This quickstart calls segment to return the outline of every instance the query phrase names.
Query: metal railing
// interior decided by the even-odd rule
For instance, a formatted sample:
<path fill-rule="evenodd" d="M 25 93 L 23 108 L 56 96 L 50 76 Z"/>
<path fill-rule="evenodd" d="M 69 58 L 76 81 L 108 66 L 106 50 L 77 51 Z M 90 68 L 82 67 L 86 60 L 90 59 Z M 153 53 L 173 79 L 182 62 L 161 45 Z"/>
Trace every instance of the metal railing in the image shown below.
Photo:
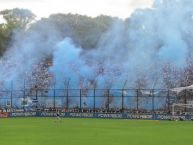
<path fill-rule="evenodd" d="M 179 97 L 174 93 L 169 90 L 149 89 L 27 89 L 17 90 L 12 89 L 0 91 L 0 108 L 13 109 L 22 109 L 26 111 L 32 109 L 58 108 L 68 110 L 72 109 L 83 110 L 90 110 L 95 111 L 99 110 L 112 111 L 122 111 L 120 112 L 129 111 L 144 111 L 148 112 L 159 111 L 170 111 L 172 103 L 176 101 Z"/>

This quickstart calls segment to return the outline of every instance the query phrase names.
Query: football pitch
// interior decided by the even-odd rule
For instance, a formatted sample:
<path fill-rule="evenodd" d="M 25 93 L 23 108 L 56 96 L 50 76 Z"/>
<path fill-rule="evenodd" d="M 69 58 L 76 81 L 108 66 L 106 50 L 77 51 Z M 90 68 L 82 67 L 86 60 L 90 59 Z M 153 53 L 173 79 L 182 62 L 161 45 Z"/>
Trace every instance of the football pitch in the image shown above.
<path fill-rule="evenodd" d="M 64 118 L 59 121 L 54 118 L 10 118 L 8 119 L 0 119 L 0 145 L 193 145 L 193 122 L 153 121 L 131 120 L 121 120 L 99 119 L 68 119 Z"/>

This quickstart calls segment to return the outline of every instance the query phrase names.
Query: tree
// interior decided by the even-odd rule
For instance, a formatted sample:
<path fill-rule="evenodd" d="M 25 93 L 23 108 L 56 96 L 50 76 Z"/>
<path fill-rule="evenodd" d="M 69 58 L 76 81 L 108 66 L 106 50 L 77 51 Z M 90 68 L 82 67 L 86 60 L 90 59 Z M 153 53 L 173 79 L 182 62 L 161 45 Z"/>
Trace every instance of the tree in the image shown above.
<path fill-rule="evenodd" d="M 71 14 L 55 14 L 46 19 L 42 19 L 41 21 L 46 24 L 50 24 L 56 28 L 60 32 L 62 37 L 68 37 L 72 38 L 75 43 L 83 48 L 88 49 L 97 47 L 98 42 L 103 33 L 107 31 L 109 29 L 110 25 L 112 25 L 114 18 L 106 16 L 102 16 L 102 15 L 95 18 L 87 17 L 89 16 L 84 16 L 76 14 L 75 15 Z"/>
<path fill-rule="evenodd" d="M 24 30 L 26 29 L 28 24 L 29 24 L 35 19 L 35 15 L 30 11 L 26 9 L 19 9 L 15 8 L 17 9 L 6 10 L 0 11 L 0 15 L 2 15 L 6 22 L 5 24 L 0 24 L 0 56 L 2 56 L 4 52 L 5 52 L 11 41 L 11 40 L 13 33 L 14 30 Z"/>
<path fill-rule="evenodd" d="M 13 26 L 18 28 L 18 27 L 22 29 L 24 28 L 33 21 L 34 21 L 34 20 L 36 16 L 29 10 L 25 9 L 21 9 L 15 8 L 16 9 L 6 10 L 0 11 L 0 14 L 4 16 L 3 17 L 7 22 L 7 24 L 12 24 Z"/>

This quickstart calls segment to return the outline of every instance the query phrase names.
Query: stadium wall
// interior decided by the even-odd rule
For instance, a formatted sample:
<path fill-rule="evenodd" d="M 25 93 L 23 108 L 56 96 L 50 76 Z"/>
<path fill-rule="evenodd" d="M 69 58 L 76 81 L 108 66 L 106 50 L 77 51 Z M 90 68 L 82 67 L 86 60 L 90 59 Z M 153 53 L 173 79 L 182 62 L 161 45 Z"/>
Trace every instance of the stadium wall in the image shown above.
<path fill-rule="evenodd" d="M 96 118 L 113 119 L 134 119 L 151 120 L 193 120 L 193 115 L 175 115 L 175 116 L 163 114 L 145 114 L 147 115 L 142 114 L 138 114 L 122 113 L 78 113 L 66 112 L 64 113 L 60 113 L 61 117 L 66 118 Z M 0 118 L 15 117 L 55 117 L 56 115 L 56 113 L 54 112 L 13 112 L 9 113 L 0 113 Z"/>

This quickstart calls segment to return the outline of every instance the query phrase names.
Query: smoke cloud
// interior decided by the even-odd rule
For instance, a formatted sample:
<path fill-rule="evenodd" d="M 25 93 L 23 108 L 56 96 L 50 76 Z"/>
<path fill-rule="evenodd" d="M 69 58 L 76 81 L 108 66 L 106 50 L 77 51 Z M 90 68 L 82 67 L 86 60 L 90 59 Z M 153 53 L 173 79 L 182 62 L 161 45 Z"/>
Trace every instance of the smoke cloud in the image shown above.
<path fill-rule="evenodd" d="M 173 64 L 178 70 L 186 66 L 186 60 L 188 56 L 192 56 L 193 40 L 193 23 L 192 19 L 193 13 L 193 4 L 192 0 L 155 0 L 151 9 L 137 9 L 128 19 L 124 21 L 119 20 L 114 22 L 114 23 L 105 34 L 102 35 L 96 49 L 86 50 L 73 42 L 72 38 L 62 38 L 56 28 L 51 25 L 43 26 L 39 24 L 37 28 L 33 28 L 28 32 L 24 34 L 15 34 L 11 47 L 0 60 L 0 80 L 7 82 L 13 81 L 16 82 L 15 86 L 21 86 L 21 81 L 32 74 L 33 70 L 33 65 L 42 61 L 51 56 L 53 57 L 53 64 L 50 66 L 49 71 L 54 77 L 55 84 L 57 88 L 64 88 L 64 80 L 70 80 L 69 87 L 72 88 L 122 88 L 127 79 L 126 88 L 134 87 L 136 81 L 140 76 L 145 76 L 149 82 L 146 88 L 151 88 L 154 81 L 161 78 L 161 70 L 164 65 L 168 63 Z M 162 87 L 160 82 L 157 87 Z"/>

